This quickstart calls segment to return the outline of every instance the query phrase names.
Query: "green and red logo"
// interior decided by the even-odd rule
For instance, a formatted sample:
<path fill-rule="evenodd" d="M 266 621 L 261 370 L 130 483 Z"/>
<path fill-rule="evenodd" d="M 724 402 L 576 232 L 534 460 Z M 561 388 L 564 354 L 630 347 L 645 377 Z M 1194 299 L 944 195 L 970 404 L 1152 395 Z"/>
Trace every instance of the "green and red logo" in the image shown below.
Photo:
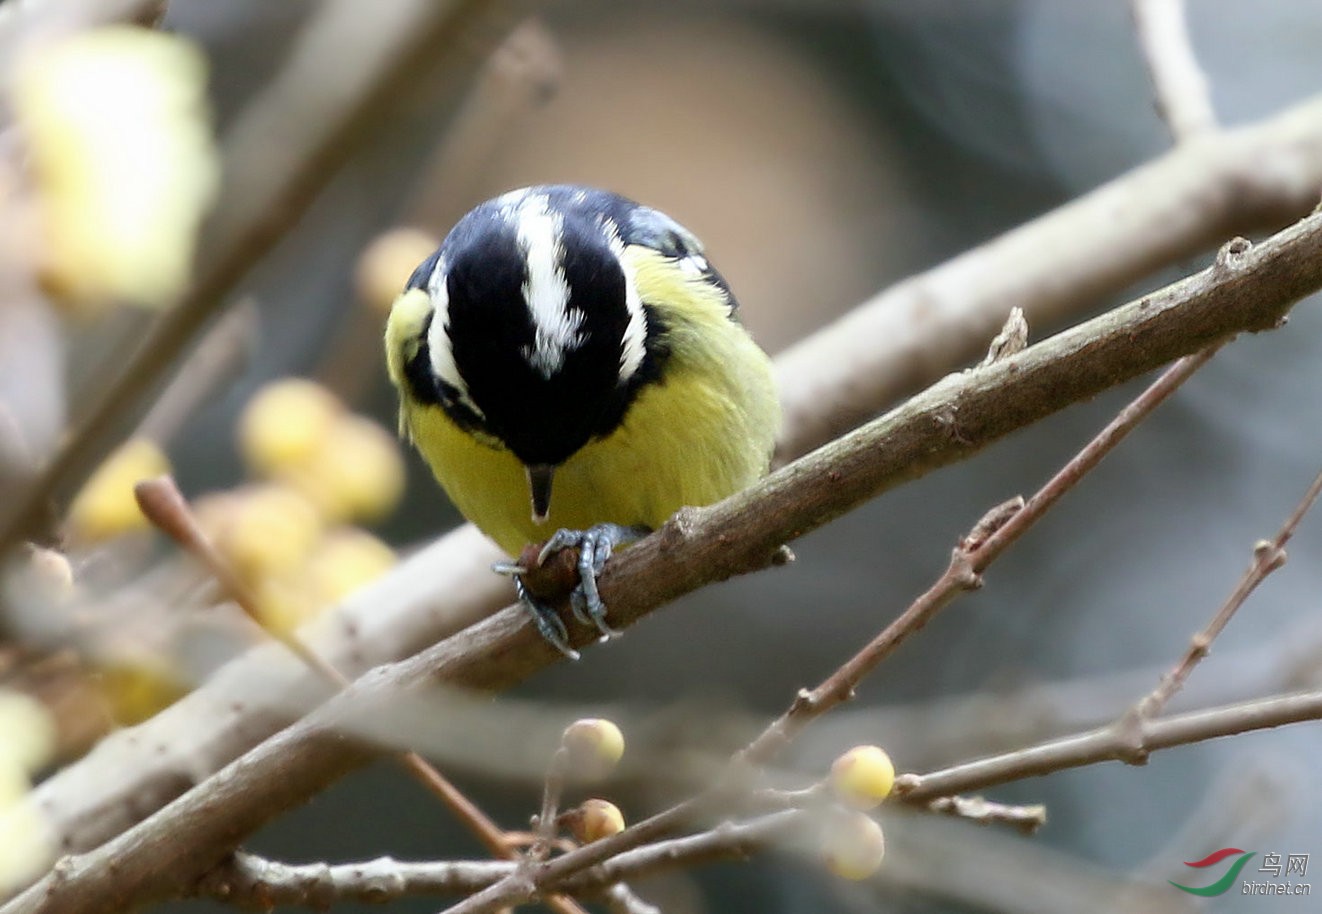
<path fill-rule="evenodd" d="M 1228 847 L 1216 851 L 1201 860 L 1183 863 L 1187 866 L 1201 869 L 1215 866 L 1230 857 L 1238 855 L 1238 859 L 1232 864 L 1222 877 L 1212 884 L 1201 887 L 1192 887 L 1170 881 L 1171 885 L 1187 893 L 1205 897 L 1219 896 L 1227 892 L 1234 883 L 1243 867 L 1256 852 L 1247 852 L 1238 848 Z"/>

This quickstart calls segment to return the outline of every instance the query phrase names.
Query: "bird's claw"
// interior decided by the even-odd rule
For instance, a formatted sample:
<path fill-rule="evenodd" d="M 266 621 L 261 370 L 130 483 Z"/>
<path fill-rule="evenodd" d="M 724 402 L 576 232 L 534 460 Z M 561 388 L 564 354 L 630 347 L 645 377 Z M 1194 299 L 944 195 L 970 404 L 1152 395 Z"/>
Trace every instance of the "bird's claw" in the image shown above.
<path fill-rule="evenodd" d="M 567 629 L 554 608 L 542 602 L 528 592 L 520 574 L 514 574 L 513 578 L 517 596 L 520 602 L 529 612 L 539 633 L 548 642 L 570 660 L 578 660 L 581 654 L 569 644 Z"/>
<path fill-rule="evenodd" d="M 597 629 L 601 640 L 607 640 L 621 633 L 606 622 L 607 610 L 598 590 L 597 579 L 615 547 L 632 543 L 650 531 L 645 528 L 606 523 L 596 525 L 586 530 L 559 529 L 551 536 L 537 555 L 535 565 L 540 568 L 554 554 L 567 548 L 579 548 L 578 564 L 579 582 L 570 595 L 571 608 L 576 619 Z M 577 659 L 578 653 L 569 647 L 567 630 L 555 611 L 529 594 L 519 578 L 529 570 L 515 563 L 500 563 L 496 570 L 514 576 L 520 600 L 530 610 L 542 636 L 567 656 Z"/>

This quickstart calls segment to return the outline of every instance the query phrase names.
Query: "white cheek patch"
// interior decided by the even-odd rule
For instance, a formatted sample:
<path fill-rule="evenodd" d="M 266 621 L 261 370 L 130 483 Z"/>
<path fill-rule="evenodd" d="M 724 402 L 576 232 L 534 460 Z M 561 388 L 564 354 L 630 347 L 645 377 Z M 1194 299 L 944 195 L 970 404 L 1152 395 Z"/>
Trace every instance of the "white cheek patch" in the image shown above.
<path fill-rule="evenodd" d="M 443 261 L 439 263 L 428 281 L 427 288 L 433 307 L 433 316 L 428 330 L 427 341 L 431 364 L 434 375 L 456 391 L 460 402 L 480 418 L 484 415 L 471 398 L 468 389 L 454 359 L 448 328 L 448 316 L 449 298 Z"/>
<path fill-rule="evenodd" d="M 585 316 L 580 310 L 568 308 L 571 292 L 562 264 L 564 254 L 561 219 L 548 211 L 547 197 L 531 194 L 520 203 L 517 221 L 519 244 L 525 254 L 527 277 L 522 290 L 534 327 L 534 343 L 523 350 L 524 359 L 545 378 L 549 378 L 563 367 L 566 354 L 582 345 L 586 338 L 581 330 Z"/>

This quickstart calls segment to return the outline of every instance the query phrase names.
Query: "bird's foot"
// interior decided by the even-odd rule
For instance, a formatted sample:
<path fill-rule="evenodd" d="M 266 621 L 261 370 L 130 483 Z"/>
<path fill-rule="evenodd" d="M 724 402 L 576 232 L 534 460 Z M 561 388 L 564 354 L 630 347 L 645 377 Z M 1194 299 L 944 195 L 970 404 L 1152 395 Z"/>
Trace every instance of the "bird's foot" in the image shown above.
<path fill-rule="evenodd" d="M 584 530 L 560 529 L 545 543 L 532 564 L 532 568 L 540 568 L 555 554 L 568 548 L 578 548 L 577 567 L 579 582 L 570 594 L 571 607 L 576 618 L 584 624 L 595 626 L 603 641 L 620 634 L 606 622 L 607 609 L 598 592 L 597 579 L 615 548 L 633 543 L 651 531 L 645 527 L 603 523 Z M 531 569 L 521 564 L 499 563 L 492 569 L 513 576 L 520 602 L 529 610 L 541 636 L 568 657 L 576 660 L 580 654 L 569 645 L 567 629 L 553 607 L 530 593 L 522 579 Z"/>

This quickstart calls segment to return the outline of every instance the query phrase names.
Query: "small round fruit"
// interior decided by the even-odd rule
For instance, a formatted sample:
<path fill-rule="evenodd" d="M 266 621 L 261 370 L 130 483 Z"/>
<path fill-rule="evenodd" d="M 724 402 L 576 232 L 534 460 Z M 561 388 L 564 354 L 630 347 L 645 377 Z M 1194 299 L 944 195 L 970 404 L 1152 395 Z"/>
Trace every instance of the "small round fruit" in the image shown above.
<path fill-rule="evenodd" d="M 248 402 L 239 418 L 238 433 L 240 450 L 247 465 L 256 474 L 270 477 L 292 471 L 296 472 L 324 448 L 328 433 L 344 411 L 342 403 L 326 388 L 310 380 L 299 378 L 287 378 L 268 383 L 257 391 Z"/>
<path fill-rule="evenodd" d="M 585 801 L 568 818 L 570 829 L 574 836 L 580 843 L 587 844 L 610 837 L 624 830 L 625 826 L 624 818 L 618 807 L 606 800 L 594 798 Z"/>
<path fill-rule="evenodd" d="M 150 524 L 139 508 L 134 492 L 135 485 L 144 479 L 155 477 L 169 472 L 170 464 L 163 451 L 153 442 L 142 437 L 128 441 L 111 454 L 90 477 L 71 503 L 67 520 L 70 536 L 84 543 L 102 542 L 122 534 L 147 528 Z"/>
<path fill-rule="evenodd" d="M 598 718 L 584 718 L 571 723 L 565 730 L 562 737 L 562 744 L 568 755 L 568 774 L 581 780 L 598 780 L 610 774 L 619 762 L 625 747 L 624 737 L 618 726 L 609 720 Z"/>
<path fill-rule="evenodd" d="M 826 867 L 836 875 L 849 880 L 863 880 L 876 872 L 883 860 L 885 852 L 884 838 L 880 825 L 864 813 L 852 811 L 831 817 L 822 834 L 822 850 Z"/>
<path fill-rule="evenodd" d="M 829 780 L 834 793 L 844 802 L 858 809 L 871 809 L 878 805 L 891 793 L 895 779 L 895 768 L 888 754 L 879 747 L 871 745 L 860 745 L 849 750 L 837 758 L 832 766 Z"/>
<path fill-rule="evenodd" d="M 436 237 L 420 229 L 408 227 L 396 227 L 382 233 L 364 249 L 358 260 L 355 277 L 356 290 L 361 301 L 374 311 L 384 316 L 388 314 L 395 299 L 402 291 L 415 268 L 434 252 L 440 242 Z"/>
<path fill-rule="evenodd" d="M 336 521 L 377 520 L 391 512 L 402 497 L 405 483 L 404 461 L 396 438 L 377 423 L 362 416 L 346 415 L 339 418 L 328 431 L 322 446 L 313 457 L 287 477 L 304 490 L 329 518 Z"/>

